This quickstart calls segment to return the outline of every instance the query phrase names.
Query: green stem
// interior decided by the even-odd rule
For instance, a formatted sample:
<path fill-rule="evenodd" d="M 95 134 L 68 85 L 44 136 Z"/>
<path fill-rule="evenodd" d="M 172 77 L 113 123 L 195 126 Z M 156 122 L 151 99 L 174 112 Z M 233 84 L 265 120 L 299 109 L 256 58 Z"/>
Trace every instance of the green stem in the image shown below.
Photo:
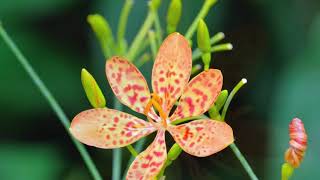
<path fill-rule="evenodd" d="M 152 25 L 154 20 L 154 17 L 151 10 L 149 10 L 148 14 L 141 28 L 138 33 L 135 37 L 129 49 L 127 54 L 127 58 L 131 61 L 135 61 L 134 60 L 137 54 L 137 50 L 138 50 L 142 42 L 148 31 Z"/>
<path fill-rule="evenodd" d="M 207 14 L 210 9 L 217 1 L 218 0 L 205 0 L 205 1 L 200 11 L 194 20 L 191 25 L 188 29 L 185 35 L 185 36 L 187 39 L 191 39 L 193 35 L 197 28 L 199 20 L 204 18 Z"/>
<path fill-rule="evenodd" d="M 154 21 L 156 33 L 157 41 L 156 47 L 159 47 L 161 45 L 162 41 L 162 30 L 158 14 L 157 10 L 151 10 L 153 11 Z"/>
<path fill-rule="evenodd" d="M 155 35 L 154 31 L 149 31 L 148 33 L 148 37 L 149 41 L 152 54 L 152 58 L 155 59 L 157 51 L 157 46 L 156 42 Z"/>
<path fill-rule="evenodd" d="M 227 111 L 232 99 L 233 99 L 234 96 L 243 85 L 247 83 L 247 79 L 243 78 L 233 89 L 227 99 L 225 103 L 221 114 L 221 118 L 224 122 L 225 118 L 225 116 Z"/>
<path fill-rule="evenodd" d="M 222 32 L 218 32 L 220 33 L 217 33 L 213 36 L 210 38 L 210 43 L 211 45 L 215 44 L 219 42 L 225 38 L 225 34 Z"/>
<path fill-rule="evenodd" d="M 210 51 L 211 53 L 216 52 L 224 51 L 228 51 L 233 49 L 233 47 L 231 43 L 226 43 L 222 44 L 216 45 L 212 47 L 211 47 Z M 201 53 L 200 48 L 199 50 L 198 48 L 194 50 L 192 54 L 192 60 L 194 61 L 202 56 L 202 51 Z"/>
<path fill-rule="evenodd" d="M 129 146 L 126 146 L 129 151 L 130 152 L 132 156 L 136 157 L 138 154 L 138 153 L 132 145 L 127 145 Z"/>
<path fill-rule="evenodd" d="M 66 115 L 63 111 L 61 107 L 55 99 L 49 90 L 44 83 L 40 78 L 31 65 L 5 30 L 2 26 L 0 21 L 0 34 L 3 39 L 12 52 L 16 57 L 19 62 L 23 67 L 34 83 L 40 91 L 58 117 L 61 123 L 67 131 L 72 141 L 73 142 L 80 153 L 93 178 L 96 180 L 102 180 L 102 178 L 99 173 L 90 156 L 83 144 L 80 143 L 72 137 L 69 133 L 70 122 L 69 121 Z"/>
<path fill-rule="evenodd" d="M 112 180 L 120 180 L 121 176 L 121 171 L 122 155 L 122 149 L 120 148 L 116 148 L 118 149 L 113 149 L 112 167 Z M 114 109 L 121 111 L 122 107 L 122 104 L 116 99 L 118 98 L 114 98 Z"/>
<path fill-rule="evenodd" d="M 228 146 L 231 148 L 235 155 L 238 159 L 248 174 L 250 176 L 251 180 L 258 180 L 257 176 L 255 174 L 250 166 L 243 155 L 238 148 L 235 143 L 233 143 Z"/>
<path fill-rule="evenodd" d="M 133 0 L 126 0 L 124 5 L 121 11 L 121 13 L 119 22 L 118 26 L 117 37 L 118 43 L 119 43 L 124 40 L 124 36 L 125 36 L 127 22 L 129 13 L 130 13 L 133 3 Z"/>

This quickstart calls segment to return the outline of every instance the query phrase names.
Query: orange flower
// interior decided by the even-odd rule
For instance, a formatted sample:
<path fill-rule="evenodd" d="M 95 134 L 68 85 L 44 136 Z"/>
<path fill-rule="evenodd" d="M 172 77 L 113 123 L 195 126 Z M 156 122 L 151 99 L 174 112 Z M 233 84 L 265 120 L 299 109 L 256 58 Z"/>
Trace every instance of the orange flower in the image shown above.
<path fill-rule="evenodd" d="M 184 151 L 192 155 L 200 157 L 208 156 L 220 151 L 229 145 L 234 141 L 232 128 L 224 122 L 215 121 L 208 119 L 202 119 L 176 126 L 171 123 L 182 118 L 201 115 L 209 109 L 216 99 L 222 87 L 222 75 L 220 71 L 215 69 L 209 69 L 199 74 L 188 83 L 190 77 L 192 65 L 191 50 L 186 39 L 181 35 L 177 33 L 173 33 L 166 38 L 160 48 L 153 67 L 152 74 L 152 88 L 154 93 L 150 93 L 146 80 L 138 69 L 133 64 L 121 57 L 112 57 L 106 64 L 106 72 L 107 78 L 114 93 L 121 102 L 136 112 L 145 114 L 150 122 L 145 121 L 134 116 L 117 110 L 105 108 L 101 108 L 84 111 L 77 115 L 73 120 L 71 124 L 70 130 L 74 137 L 83 143 L 88 145 L 106 149 L 117 148 L 126 146 L 157 130 L 157 136 L 151 145 L 144 151 L 138 155 L 128 170 L 127 179 L 152 179 L 157 175 L 166 161 L 167 155 L 165 140 L 165 131 L 168 130 L 175 140 Z M 170 117 L 169 115 L 172 108 L 180 96 L 179 103 Z"/>

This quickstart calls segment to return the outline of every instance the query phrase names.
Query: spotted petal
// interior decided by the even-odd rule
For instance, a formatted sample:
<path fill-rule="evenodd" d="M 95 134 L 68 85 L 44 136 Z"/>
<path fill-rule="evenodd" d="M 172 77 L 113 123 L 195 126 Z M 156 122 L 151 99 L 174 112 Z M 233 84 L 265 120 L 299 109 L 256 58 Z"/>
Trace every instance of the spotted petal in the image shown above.
<path fill-rule="evenodd" d="M 168 113 L 175 102 L 181 94 L 189 80 L 192 66 L 191 50 L 186 39 L 178 33 L 173 33 L 166 38 L 162 44 L 160 48 L 154 63 L 152 74 L 152 87 L 154 92 L 164 99 L 163 109 Z"/>
<path fill-rule="evenodd" d="M 71 134 L 77 139 L 81 142 L 88 145 L 106 149 L 122 147 L 126 146 L 151 133 L 156 130 L 152 124 L 129 114 L 119 111 L 111 109 L 105 108 L 101 108 L 97 109 L 93 109 L 84 111 L 78 114 L 72 121 L 70 129 Z"/>
<path fill-rule="evenodd" d="M 131 63 L 122 57 L 115 56 L 106 61 L 106 75 L 110 85 L 114 93 L 121 102 L 135 111 L 142 113 L 144 110 L 150 98 L 150 94 L 149 89 L 147 83 L 145 79 L 139 70 Z"/>
<path fill-rule="evenodd" d="M 151 145 L 144 151 L 138 155 L 131 165 L 128 171 L 126 179 L 129 180 L 150 180 L 154 178 L 160 171 L 164 164 L 166 160 L 167 156 L 165 140 L 165 131 L 163 130 L 159 130 L 155 139 Z"/>
<path fill-rule="evenodd" d="M 190 154 L 195 156 L 202 157 L 208 156 L 220 151 L 225 148 L 229 145 L 234 141 L 232 128 L 227 124 L 223 122 L 207 119 L 198 120 L 194 121 L 184 124 L 176 126 L 169 125 L 168 130 L 175 140 L 184 151 Z"/>
<path fill-rule="evenodd" d="M 214 69 L 209 69 L 199 74 L 190 81 L 187 87 L 183 93 L 181 97 L 178 105 L 175 111 L 170 118 L 171 122 L 172 121 L 186 117 L 196 116 L 202 114 L 208 110 L 212 105 L 216 99 L 220 92 L 222 87 L 222 76 L 221 71 Z"/>

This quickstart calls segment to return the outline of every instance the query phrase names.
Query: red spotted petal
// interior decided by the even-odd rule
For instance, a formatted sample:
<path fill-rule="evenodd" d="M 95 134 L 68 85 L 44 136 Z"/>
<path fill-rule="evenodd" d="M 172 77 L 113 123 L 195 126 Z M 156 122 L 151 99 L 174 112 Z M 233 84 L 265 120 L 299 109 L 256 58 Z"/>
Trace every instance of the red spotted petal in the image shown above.
<path fill-rule="evenodd" d="M 156 59 L 154 63 L 152 74 L 152 87 L 154 92 L 164 99 L 163 108 L 168 114 L 169 112 L 175 102 L 180 96 L 189 80 L 192 66 L 192 53 L 187 40 L 183 36 L 178 33 L 173 33 L 166 38 L 162 44 L 157 55 Z"/>
<path fill-rule="evenodd" d="M 159 173 L 165 162 L 167 157 L 166 147 L 165 140 L 165 131 L 163 130 L 159 130 L 155 139 L 151 145 L 144 151 L 138 155 L 131 165 L 128 171 L 126 179 L 129 180 L 150 180 L 154 178 Z"/>
<path fill-rule="evenodd" d="M 173 125 L 168 126 L 168 130 L 175 140 L 184 151 L 194 156 L 203 157 L 211 155 L 222 150 L 231 144 L 234 140 L 232 128 L 227 124 L 223 122 L 207 119 L 203 119 L 201 120 L 197 120 L 184 124 L 176 126 L 171 126 Z"/>
<path fill-rule="evenodd" d="M 155 127 L 150 123 L 131 115 L 123 112 L 111 109 L 105 108 L 101 108 L 97 109 L 92 109 L 84 111 L 78 114 L 72 121 L 70 129 L 71 134 L 77 139 L 81 142 L 88 145 L 106 149 L 122 147 L 126 146 L 155 131 Z"/>
<path fill-rule="evenodd" d="M 145 79 L 139 70 L 131 63 L 122 57 L 115 56 L 106 61 L 106 75 L 112 89 L 114 93 L 121 102 L 135 111 L 143 113 L 146 106 L 150 98 L 150 92 L 147 83 Z"/>
<path fill-rule="evenodd" d="M 202 114 L 208 110 L 212 105 L 215 101 L 221 90 L 223 78 L 220 70 L 213 69 L 209 69 L 199 74 L 190 81 L 187 87 L 181 96 L 180 101 L 175 111 L 170 118 L 171 122 L 172 121 L 186 117 L 196 116 Z"/>

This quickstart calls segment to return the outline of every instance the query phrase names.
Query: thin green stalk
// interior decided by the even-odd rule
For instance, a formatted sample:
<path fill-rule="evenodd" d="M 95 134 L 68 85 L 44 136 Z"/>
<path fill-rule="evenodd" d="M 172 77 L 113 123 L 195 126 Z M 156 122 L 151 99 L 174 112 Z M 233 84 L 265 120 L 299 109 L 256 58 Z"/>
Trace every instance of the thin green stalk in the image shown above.
<path fill-rule="evenodd" d="M 148 31 L 152 25 L 154 20 L 154 17 L 151 10 L 149 10 L 148 14 L 141 28 L 135 37 L 129 49 L 127 54 L 127 58 L 133 62 L 137 54 L 137 51 L 141 45 Z"/>
<path fill-rule="evenodd" d="M 152 58 L 155 59 L 157 51 L 157 47 L 155 35 L 154 31 L 151 31 L 151 29 L 148 33 L 148 37 L 150 45 L 150 47 L 152 54 Z"/>
<path fill-rule="evenodd" d="M 118 43 L 119 43 L 124 40 L 124 36 L 125 36 L 127 22 L 129 13 L 130 13 L 133 3 L 133 0 L 126 0 L 122 9 L 121 12 L 119 23 L 118 25 L 117 38 Z"/>
<path fill-rule="evenodd" d="M 221 118 L 224 122 L 225 118 L 225 116 L 227 111 L 232 99 L 233 99 L 234 96 L 243 85 L 247 83 L 247 79 L 243 78 L 233 89 L 228 97 L 222 110 L 221 117 Z"/>
<path fill-rule="evenodd" d="M 233 47 L 231 43 L 226 43 L 222 44 L 216 45 L 212 47 L 211 47 L 210 51 L 211 53 L 216 52 L 224 51 L 228 51 L 233 49 Z M 201 57 L 202 53 L 200 50 L 200 48 L 199 50 L 198 48 L 194 50 L 192 54 L 192 60 L 194 61 Z"/>
<path fill-rule="evenodd" d="M 120 180 L 121 176 L 121 171 L 122 155 L 122 150 L 121 148 L 117 148 L 112 150 L 113 151 L 112 166 L 112 180 Z M 121 111 L 122 107 L 122 105 L 115 97 L 114 99 L 114 109 Z"/>
<path fill-rule="evenodd" d="M 129 146 L 126 146 L 129 151 L 133 157 L 135 157 L 139 154 L 138 153 L 132 145 L 127 145 Z"/>
<path fill-rule="evenodd" d="M 225 35 L 223 32 L 220 32 L 216 34 L 210 38 L 210 44 L 212 45 L 217 43 L 224 39 Z"/>
<path fill-rule="evenodd" d="M 143 65 L 150 60 L 150 54 L 148 53 L 143 53 L 145 54 L 141 55 L 135 63 L 136 67 L 139 68 Z"/>
<path fill-rule="evenodd" d="M 191 39 L 193 35 L 196 30 L 200 19 L 204 19 L 204 18 L 207 14 L 210 9 L 217 1 L 218 0 L 205 0 L 205 1 L 201 9 L 196 17 L 189 28 L 188 29 L 185 35 L 185 36 L 187 39 Z"/>
<path fill-rule="evenodd" d="M 151 10 L 153 11 L 154 21 L 156 34 L 156 38 L 157 42 L 156 47 L 159 47 L 161 45 L 163 37 L 162 36 L 162 30 L 159 17 L 157 10 Z"/>
<path fill-rule="evenodd" d="M 249 176 L 250 176 L 251 180 L 258 180 L 257 176 L 255 174 L 248 163 L 243 155 L 236 145 L 237 144 L 233 143 L 230 145 L 229 146 L 242 165 L 245 169 Z"/>
<path fill-rule="evenodd" d="M 63 111 L 61 107 L 55 99 L 49 90 L 44 83 L 40 78 L 31 65 L 5 30 L 1 24 L 1 21 L 0 24 L 0 34 L 3 39 L 12 52 L 16 57 L 19 62 L 23 67 L 32 80 L 34 84 L 35 84 L 47 101 L 55 113 L 58 117 L 60 121 L 63 126 L 67 131 L 72 141 L 73 142 L 80 153 L 94 180 L 102 180 L 102 178 L 99 173 L 89 154 L 85 148 L 83 144 L 80 143 L 72 137 L 69 133 L 70 122 L 69 121 L 66 115 Z"/>

